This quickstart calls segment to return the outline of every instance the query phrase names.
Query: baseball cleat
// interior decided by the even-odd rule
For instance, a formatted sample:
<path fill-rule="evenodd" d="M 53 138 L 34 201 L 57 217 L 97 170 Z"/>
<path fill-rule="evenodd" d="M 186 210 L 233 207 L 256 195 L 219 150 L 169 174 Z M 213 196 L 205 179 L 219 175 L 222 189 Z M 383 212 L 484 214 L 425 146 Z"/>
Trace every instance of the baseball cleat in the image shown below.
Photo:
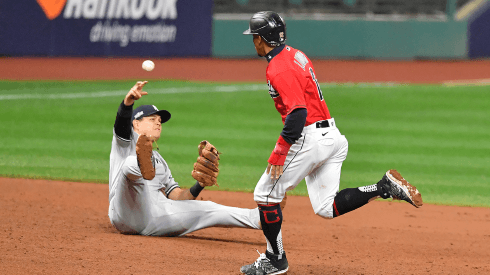
<path fill-rule="evenodd" d="M 152 180 L 155 176 L 155 168 L 153 162 L 152 149 L 153 151 L 152 144 L 152 140 L 148 136 L 144 135 L 139 135 L 136 145 L 136 151 L 138 163 L 141 173 L 144 179 L 148 180 Z"/>
<path fill-rule="evenodd" d="M 396 200 L 403 200 L 409 203 L 418 208 L 423 205 L 422 197 L 420 193 L 415 186 L 412 185 L 401 176 L 400 173 L 393 169 L 388 171 L 387 171 L 383 177 L 378 183 L 383 193 L 381 197 L 385 199 L 390 197 Z"/>
<path fill-rule="evenodd" d="M 258 259 L 253 263 L 248 265 L 242 266 L 240 270 L 242 274 L 253 275 L 270 275 L 285 274 L 288 270 L 288 264 L 285 253 L 282 254 L 280 259 L 276 256 L 266 251 L 266 253 L 261 253 L 257 251 L 260 255 Z"/>

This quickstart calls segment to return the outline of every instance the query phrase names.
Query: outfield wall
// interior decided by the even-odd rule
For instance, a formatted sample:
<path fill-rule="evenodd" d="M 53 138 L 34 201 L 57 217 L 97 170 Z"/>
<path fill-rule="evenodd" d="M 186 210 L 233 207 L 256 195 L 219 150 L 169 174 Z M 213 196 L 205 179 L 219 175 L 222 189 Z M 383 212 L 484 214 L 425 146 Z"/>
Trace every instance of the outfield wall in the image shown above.
<path fill-rule="evenodd" d="M 490 0 L 473 0 L 456 11 L 455 1 L 448 0 L 446 14 L 444 18 L 435 19 L 411 17 L 402 15 L 396 16 L 366 16 L 362 18 L 348 15 L 339 17 L 313 15 L 302 18 L 284 16 L 287 27 L 287 43 L 302 50 L 313 58 L 336 59 L 396 59 L 400 60 L 413 59 L 478 59 L 490 57 Z M 251 38 L 240 34 L 248 27 L 249 18 L 242 16 L 218 14 L 213 17 L 213 36 L 212 55 L 218 57 L 237 57 L 246 58 L 256 56 Z"/>
<path fill-rule="evenodd" d="M 287 28 L 287 42 L 290 46 L 299 48 L 312 58 L 340 58 L 397 59 L 432 58 L 449 59 L 462 59 L 467 57 L 467 21 L 434 22 L 410 20 L 397 22 L 393 21 L 378 21 L 356 20 L 349 21 L 333 20 L 298 20 L 285 17 Z M 256 55 L 251 36 L 242 35 L 243 31 L 248 28 L 248 20 L 228 20 L 214 18 L 213 23 L 213 38 L 212 55 L 218 57 L 251 57 Z"/>
<path fill-rule="evenodd" d="M 36 0 L 18 0 L 3 2 L 0 17 L 0 56 L 76 56 L 167 57 L 197 57 L 248 58 L 257 56 L 250 37 L 241 34 L 247 28 L 250 15 L 232 14 L 213 14 L 213 0 Z M 445 17 L 420 19 L 399 15 L 353 17 L 346 15 L 317 15 L 314 21 L 311 17 L 285 17 L 287 24 L 287 43 L 302 50 L 312 58 L 335 59 L 392 59 L 399 60 L 422 59 L 476 59 L 490 56 L 490 0 L 473 0 L 467 8 L 463 7 L 455 15 L 451 8 Z M 454 6 L 454 0 L 447 0 Z M 339 18 L 333 21 L 332 16 Z"/>
<path fill-rule="evenodd" d="M 469 47 L 468 56 L 471 58 L 475 58 L 490 57 L 490 1 L 486 1 L 484 5 L 468 19 L 468 43 Z"/>
<path fill-rule="evenodd" d="M 213 0 L 65 0 L 14 0 L 1 2 L 0 9 L 0 55 L 21 56 L 160 56 L 177 56 L 181 57 L 196 56 L 211 56 L 211 36 Z"/>

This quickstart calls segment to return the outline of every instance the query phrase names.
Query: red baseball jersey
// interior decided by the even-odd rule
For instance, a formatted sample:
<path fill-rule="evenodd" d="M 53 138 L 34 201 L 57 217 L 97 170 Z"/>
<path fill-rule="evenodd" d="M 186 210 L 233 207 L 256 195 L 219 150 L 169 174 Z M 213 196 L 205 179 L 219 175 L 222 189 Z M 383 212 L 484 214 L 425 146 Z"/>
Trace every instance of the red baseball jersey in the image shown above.
<path fill-rule="evenodd" d="M 269 93 L 274 100 L 276 109 L 281 115 L 283 123 L 289 113 L 298 108 L 307 108 L 307 113 L 306 126 L 318 121 L 329 119 L 331 118 L 328 108 L 325 102 L 312 64 L 308 57 L 300 51 L 289 46 L 285 45 L 284 46 L 276 48 L 270 53 L 266 57 L 269 62 L 266 72 L 267 81 L 269 88 Z"/>

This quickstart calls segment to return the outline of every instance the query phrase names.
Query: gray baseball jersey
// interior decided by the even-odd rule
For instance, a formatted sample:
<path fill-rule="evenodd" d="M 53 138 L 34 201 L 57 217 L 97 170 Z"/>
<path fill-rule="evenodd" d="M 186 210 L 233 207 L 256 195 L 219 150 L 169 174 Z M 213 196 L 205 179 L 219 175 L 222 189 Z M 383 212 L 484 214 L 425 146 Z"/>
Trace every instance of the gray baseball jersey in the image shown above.
<path fill-rule="evenodd" d="M 221 205 L 210 201 L 182 200 L 171 200 L 166 197 L 176 188 L 180 188 L 178 184 L 173 178 L 169 167 L 161 155 L 154 150 L 153 153 L 156 175 L 153 180 L 146 180 L 142 177 L 137 161 L 135 148 L 138 134 L 131 130 L 131 139 L 120 138 L 114 130 L 110 158 L 109 187 L 109 217 L 113 226 L 122 233 L 131 234 L 166 236 L 180 236 L 201 229 L 209 227 L 235 227 L 259 229 L 260 220 L 258 209 L 246 209 Z"/>

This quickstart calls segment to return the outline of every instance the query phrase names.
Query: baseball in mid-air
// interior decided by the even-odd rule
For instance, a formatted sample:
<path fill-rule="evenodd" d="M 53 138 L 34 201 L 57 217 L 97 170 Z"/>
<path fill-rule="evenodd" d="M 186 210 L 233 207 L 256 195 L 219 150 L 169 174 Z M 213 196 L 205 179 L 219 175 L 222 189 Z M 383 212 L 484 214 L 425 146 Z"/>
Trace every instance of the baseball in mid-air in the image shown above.
<path fill-rule="evenodd" d="M 147 71 L 151 71 L 153 70 L 155 66 L 154 62 L 150 60 L 147 60 L 143 62 L 142 67 L 143 69 Z"/>

